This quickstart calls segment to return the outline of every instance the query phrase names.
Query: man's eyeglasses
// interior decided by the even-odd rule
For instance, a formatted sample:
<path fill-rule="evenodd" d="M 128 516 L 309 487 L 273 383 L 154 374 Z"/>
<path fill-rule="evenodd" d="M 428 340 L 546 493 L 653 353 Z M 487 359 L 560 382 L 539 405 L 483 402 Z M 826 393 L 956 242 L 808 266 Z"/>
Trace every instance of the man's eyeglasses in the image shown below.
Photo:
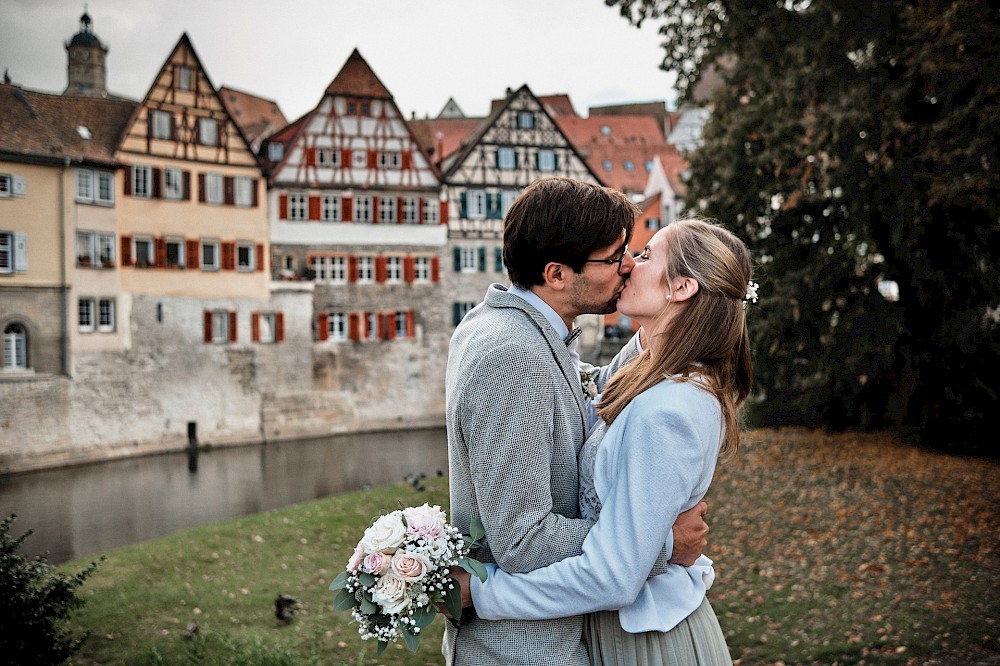
<path fill-rule="evenodd" d="M 583 260 L 587 263 L 600 263 L 610 265 L 617 264 L 617 273 L 621 275 L 622 264 L 626 256 L 630 256 L 628 246 L 626 245 L 621 256 L 617 258 L 607 259 L 591 259 Z"/>

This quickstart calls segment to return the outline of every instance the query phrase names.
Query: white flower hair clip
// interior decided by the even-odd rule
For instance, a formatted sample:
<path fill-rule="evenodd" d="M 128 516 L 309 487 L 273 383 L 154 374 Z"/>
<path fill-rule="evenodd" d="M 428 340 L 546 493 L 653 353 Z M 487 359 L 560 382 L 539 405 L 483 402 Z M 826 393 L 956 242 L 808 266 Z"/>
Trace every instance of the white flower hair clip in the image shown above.
<path fill-rule="evenodd" d="M 744 307 L 745 307 L 749 304 L 756 304 L 759 300 L 758 296 L 759 284 L 753 281 L 749 281 L 746 289 L 746 293 L 743 299 Z"/>

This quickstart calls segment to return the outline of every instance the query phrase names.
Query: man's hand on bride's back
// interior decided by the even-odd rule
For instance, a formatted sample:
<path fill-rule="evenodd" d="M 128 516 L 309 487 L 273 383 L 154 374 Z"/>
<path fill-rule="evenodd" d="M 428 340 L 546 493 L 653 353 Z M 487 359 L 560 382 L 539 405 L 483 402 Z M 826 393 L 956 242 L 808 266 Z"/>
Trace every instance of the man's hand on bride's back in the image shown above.
<path fill-rule="evenodd" d="M 673 526 L 673 551 L 669 561 L 674 564 L 678 564 L 690 567 L 703 552 L 707 545 L 708 526 L 703 517 L 709 508 L 703 500 L 689 510 L 679 515 Z"/>

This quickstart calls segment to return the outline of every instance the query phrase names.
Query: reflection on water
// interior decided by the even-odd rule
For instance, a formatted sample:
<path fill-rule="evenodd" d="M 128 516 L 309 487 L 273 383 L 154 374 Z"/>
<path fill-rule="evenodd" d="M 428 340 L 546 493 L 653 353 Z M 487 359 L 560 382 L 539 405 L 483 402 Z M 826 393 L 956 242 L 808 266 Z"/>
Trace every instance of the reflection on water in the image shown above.
<path fill-rule="evenodd" d="M 341 492 L 400 481 L 410 473 L 425 473 L 429 476 L 447 470 L 447 443 L 443 428 L 412 431 L 331 436 L 326 438 L 206 451 L 199 453 L 196 471 L 189 471 L 188 454 L 182 452 L 54 470 L 11 475 L 0 479 L 0 516 L 18 515 L 10 533 L 17 536 L 32 528 L 34 532 L 24 546 L 24 554 L 35 555 L 48 551 L 49 561 L 56 564 L 162 536 L 193 526 L 278 508 Z"/>

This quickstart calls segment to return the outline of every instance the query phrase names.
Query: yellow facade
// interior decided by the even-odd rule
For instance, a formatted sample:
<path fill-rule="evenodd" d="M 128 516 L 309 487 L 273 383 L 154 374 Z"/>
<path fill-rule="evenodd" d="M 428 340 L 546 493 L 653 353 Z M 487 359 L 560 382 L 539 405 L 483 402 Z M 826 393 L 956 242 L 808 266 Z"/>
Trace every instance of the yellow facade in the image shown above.
<path fill-rule="evenodd" d="M 25 240 L 26 257 L 18 257 L 18 263 L 23 265 L 26 258 L 26 270 L 13 270 L 0 272 L 0 287 L 51 287 L 66 284 L 65 267 L 68 255 L 58 249 L 67 247 L 64 240 L 68 233 L 66 229 L 66 214 L 72 207 L 71 177 L 65 167 L 0 161 L 0 176 L 6 176 L 10 184 L 9 192 L 0 197 L 0 232 L 19 236 Z M 15 191 L 15 178 L 20 183 Z"/>

